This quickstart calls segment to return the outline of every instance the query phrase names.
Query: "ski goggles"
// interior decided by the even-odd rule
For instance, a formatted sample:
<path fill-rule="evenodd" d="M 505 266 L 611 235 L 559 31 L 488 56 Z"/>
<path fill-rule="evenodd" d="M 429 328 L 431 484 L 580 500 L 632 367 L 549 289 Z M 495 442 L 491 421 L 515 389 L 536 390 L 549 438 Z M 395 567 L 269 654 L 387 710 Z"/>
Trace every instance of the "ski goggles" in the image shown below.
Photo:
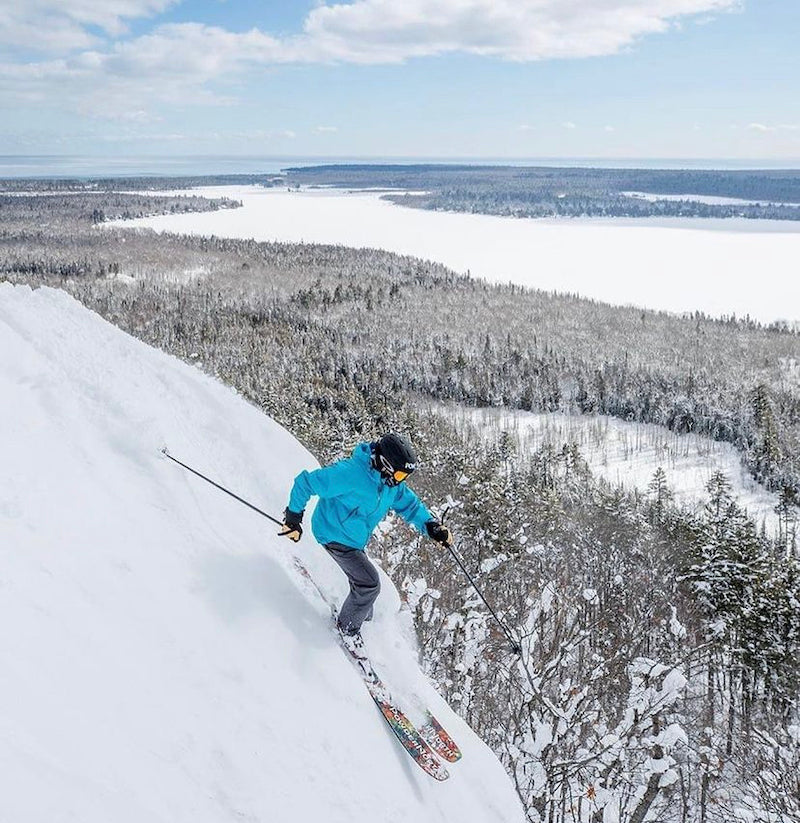
<path fill-rule="evenodd" d="M 381 474 L 385 477 L 393 479 L 397 483 L 403 482 L 410 474 L 410 471 L 396 470 L 393 467 L 383 455 L 379 454 L 377 456 Z"/>

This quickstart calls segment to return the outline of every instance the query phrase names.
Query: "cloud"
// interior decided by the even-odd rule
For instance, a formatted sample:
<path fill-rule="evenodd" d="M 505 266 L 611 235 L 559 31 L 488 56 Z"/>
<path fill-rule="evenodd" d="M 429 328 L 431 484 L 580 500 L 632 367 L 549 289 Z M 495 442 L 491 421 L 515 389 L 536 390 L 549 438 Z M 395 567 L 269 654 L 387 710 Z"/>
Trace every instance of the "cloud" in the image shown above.
<path fill-rule="evenodd" d="M 245 33 L 232 33 L 220 28 L 190 23 L 161 26 L 152 33 L 128 42 L 119 43 L 109 52 L 84 53 L 73 60 L 74 65 L 98 71 L 107 75 L 122 77 L 145 77 L 187 79 L 193 78 L 200 83 L 241 70 L 254 63 L 268 64 L 281 61 L 281 46 L 277 40 L 255 29 Z"/>
<path fill-rule="evenodd" d="M 323 134 L 324 133 L 338 133 L 338 127 L 334 126 L 328 126 L 320 125 L 315 128 L 315 132 Z"/>
<path fill-rule="evenodd" d="M 85 50 L 59 59 L 23 64 L 0 64 L 0 92 L 24 101 L 44 100 L 56 90 L 60 101 L 82 113 L 113 119 L 131 119 L 130 111 L 145 112 L 155 104 L 185 105 L 230 103 L 232 99 L 210 89 L 215 80 L 234 76 L 257 64 L 269 65 L 281 61 L 280 44 L 275 39 L 256 30 L 244 33 L 232 33 L 223 29 L 195 24 L 174 24 L 159 27 L 149 34 L 130 40 L 118 42 L 106 50 Z"/>
<path fill-rule="evenodd" d="M 562 123 L 563 128 L 570 130 L 572 130 L 576 129 L 576 125 L 574 122 L 570 121 L 566 121 Z"/>
<path fill-rule="evenodd" d="M 325 54 L 332 59 L 355 62 L 398 62 L 413 57 L 460 52 L 517 61 L 584 57 L 614 54 L 644 35 L 664 31 L 681 18 L 738 8 L 739 0 L 402 0 L 357 0 L 349 4 L 321 5 L 311 11 L 305 21 L 304 32 L 309 53 Z"/>
<path fill-rule="evenodd" d="M 737 9 L 741 0 L 356 0 L 350 3 L 321 4 L 309 11 L 301 32 L 278 40 L 259 31 L 237 34 L 195 24 L 195 28 L 214 32 L 217 38 L 231 37 L 249 47 L 260 39 L 267 45 L 267 55 L 281 62 L 335 61 L 384 63 L 402 61 L 412 57 L 461 52 L 521 61 L 614 54 L 643 35 L 664 31 L 684 17 Z M 0 0 L 0 35 L 11 41 L 21 29 L 39 34 L 28 41 L 33 45 L 60 44 L 62 50 L 86 47 L 97 40 L 90 28 L 96 27 L 113 36 L 125 34 L 125 21 L 161 13 L 178 0 Z M 146 49 L 148 37 L 133 41 Z M 182 28 L 190 33 L 191 23 Z"/>
<path fill-rule="evenodd" d="M 768 125 L 756 122 L 752 122 L 747 125 L 748 130 L 764 133 L 770 132 L 789 131 L 800 131 L 800 124 L 786 124 Z"/>
<path fill-rule="evenodd" d="M 82 48 L 90 48 L 101 40 L 92 30 L 99 30 L 110 36 L 121 36 L 127 32 L 126 21 L 155 15 L 164 11 L 179 0 L 0 0 L 0 46 L 24 48 L 33 51 L 63 53 Z"/>
<path fill-rule="evenodd" d="M 685 17 L 735 9 L 739 0 L 357 0 L 347 4 L 319 4 L 307 14 L 301 32 L 279 37 L 255 28 L 241 33 L 199 23 L 162 24 L 137 37 L 128 36 L 128 22 L 161 14 L 178 0 L 0 0 L 0 103 L 17 100 L 64 106 L 83 113 L 115 119 L 129 117 L 132 110 L 141 121 L 157 105 L 225 105 L 233 99 L 220 90 L 220 84 L 278 65 L 345 62 L 364 64 L 400 63 L 412 58 L 464 53 L 512 61 L 577 58 L 616 53 L 647 34 L 664 31 Z M 9 58 L 21 42 L 49 55 L 37 61 Z"/>

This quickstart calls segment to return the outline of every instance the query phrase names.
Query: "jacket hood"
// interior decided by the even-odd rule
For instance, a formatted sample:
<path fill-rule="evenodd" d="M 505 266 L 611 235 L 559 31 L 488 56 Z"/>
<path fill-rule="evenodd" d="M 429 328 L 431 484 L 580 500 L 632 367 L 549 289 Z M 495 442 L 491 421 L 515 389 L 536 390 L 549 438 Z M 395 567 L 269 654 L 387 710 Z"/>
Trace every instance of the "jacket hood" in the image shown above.
<path fill-rule="evenodd" d="M 378 472 L 372 468 L 372 452 L 373 444 L 364 442 L 357 445 L 352 452 L 351 458 L 364 466 L 367 470 Z"/>

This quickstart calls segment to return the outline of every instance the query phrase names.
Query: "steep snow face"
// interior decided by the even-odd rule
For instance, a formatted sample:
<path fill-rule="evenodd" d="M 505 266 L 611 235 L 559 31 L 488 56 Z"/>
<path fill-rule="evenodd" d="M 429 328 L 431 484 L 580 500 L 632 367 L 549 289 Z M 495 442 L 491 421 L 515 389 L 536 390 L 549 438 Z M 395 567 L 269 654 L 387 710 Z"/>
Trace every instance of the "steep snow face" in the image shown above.
<path fill-rule="evenodd" d="M 0 820 L 18 823 L 75 820 L 85 823 L 154 823 L 240 821 L 522 821 L 523 814 L 509 780 L 493 755 L 438 697 L 415 663 L 408 616 L 387 578 L 365 638 L 381 673 L 413 713 L 428 705 L 458 741 L 465 755 L 444 784 L 433 781 L 412 762 L 388 729 L 330 630 L 328 609 L 294 572 L 291 556 L 296 551 L 325 590 L 340 599 L 346 590 L 342 575 L 308 534 L 297 548 L 276 537 L 277 528 L 160 456 L 161 444 L 276 515 L 282 511 L 293 476 L 315 461 L 287 432 L 220 383 L 124 334 L 61 292 L 0 284 L 0 454 L 0 741 Z"/>

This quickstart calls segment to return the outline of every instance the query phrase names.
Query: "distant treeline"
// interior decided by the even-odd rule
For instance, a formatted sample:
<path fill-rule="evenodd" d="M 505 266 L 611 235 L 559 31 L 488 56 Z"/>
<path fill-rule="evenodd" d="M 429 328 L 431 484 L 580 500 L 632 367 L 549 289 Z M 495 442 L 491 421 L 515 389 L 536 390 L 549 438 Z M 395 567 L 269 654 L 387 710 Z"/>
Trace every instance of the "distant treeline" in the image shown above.
<path fill-rule="evenodd" d="M 288 168 L 279 173 L 225 174 L 204 176 L 47 179 L 0 179 L 0 194 L 72 192 L 96 193 L 165 191 L 206 186 L 240 185 L 281 186 L 324 186 L 395 189 L 384 196 L 407 207 L 522 217 L 641 217 L 730 218 L 800 220 L 800 170 L 750 170 L 746 171 L 613 169 L 454 165 L 377 165 L 361 164 Z M 711 204 L 688 199 L 648 199 L 628 195 L 632 192 L 670 196 L 735 198 L 754 202 Z"/>
<path fill-rule="evenodd" d="M 210 211 L 241 206 L 240 202 L 224 198 L 211 199 L 194 196 L 171 196 L 106 192 L 99 189 L 62 190 L 58 187 L 54 189 L 42 189 L 41 193 L 22 191 L 14 193 L 0 193 L 0 228 L 7 236 L 14 228 L 73 227 L 75 222 L 95 224 L 114 219 L 131 219 L 155 215 Z"/>
<path fill-rule="evenodd" d="M 337 165 L 288 169 L 288 183 L 294 185 L 329 185 L 354 188 L 381 187 L 426 192 L 420 195 L 388 194 L 386 198 L 410 207 L 527 217 L 579 216 L 632 217 L 684 217 L 800 220 L 800 170 L 737 171 L 612 169 L 488 166 L 402 165 Z M 628 196 L 625 192 L 641 192 L 657 195 L 723 197 L 756 201 L 750 204 L 710 204 L 687 200 L 649 200 Z"/>
<path fill-rule="evenodd" d="M 217 186 L 252 185 L 274 186 L 285 183 L 285 177 L 279 174 L 254 173 L 250 174 L 192 175 L 163 177 L 159 176 L 137 176 L 121 178 L 0 178 L 0 194 L 22 192 L 40 193 L 51 192 L 88 192 L 157 191 L 180 190 L 198 187 Z"/>

